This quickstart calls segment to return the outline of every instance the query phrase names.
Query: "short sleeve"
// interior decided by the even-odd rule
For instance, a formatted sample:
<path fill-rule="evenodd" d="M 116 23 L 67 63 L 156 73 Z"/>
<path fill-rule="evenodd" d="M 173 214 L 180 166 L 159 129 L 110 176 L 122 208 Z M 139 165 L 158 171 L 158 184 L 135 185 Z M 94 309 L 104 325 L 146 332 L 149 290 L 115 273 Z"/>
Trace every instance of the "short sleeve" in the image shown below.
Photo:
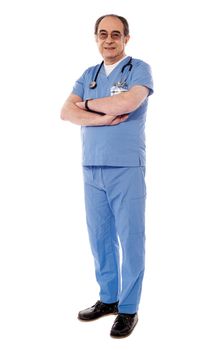
<path fill-rule="evenodd" d="M 145 86 L 149 89 L 149 95 L 153 94 L 154 90 L 153 83 L 152 74 L 150 65 L 142 61 L 138 60 L 135 63 L 133 71 L 132 78 L 130 84 L 130 88 L 136 85 L 140 85 Z"/>
<path fill-rule="evenodd" d="M 83 74 L 75 83 L 72 90 L 72 93 L 82 98 L 83 100 L 84 92 L 85 76 L 86 72 L 83 73 Z"/>

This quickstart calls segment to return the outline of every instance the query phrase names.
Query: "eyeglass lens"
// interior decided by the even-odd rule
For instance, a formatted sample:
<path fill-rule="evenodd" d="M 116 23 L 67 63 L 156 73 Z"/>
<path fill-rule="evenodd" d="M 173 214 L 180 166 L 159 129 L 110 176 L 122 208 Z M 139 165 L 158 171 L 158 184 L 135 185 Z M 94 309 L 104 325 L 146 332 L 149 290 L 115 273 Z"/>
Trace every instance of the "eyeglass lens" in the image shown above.
<path fill-rule="evenodd" d="M 110 34 L 111 38 L 114 40 L 119 40 L 121 38 L 122 34 L 118 31 L 112 31 Z M 109 34 L 107 31 L 100 31 L 98 34 L 98 38 L 102 40 L 106 40 L 108 38 Z"/>

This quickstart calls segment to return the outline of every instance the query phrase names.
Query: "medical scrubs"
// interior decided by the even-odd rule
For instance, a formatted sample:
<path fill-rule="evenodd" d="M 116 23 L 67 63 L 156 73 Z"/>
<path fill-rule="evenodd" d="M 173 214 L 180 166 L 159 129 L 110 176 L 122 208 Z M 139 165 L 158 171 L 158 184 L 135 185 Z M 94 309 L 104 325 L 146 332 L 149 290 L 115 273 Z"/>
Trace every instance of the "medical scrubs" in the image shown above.
<path fill-rule="evenodd" d="M 96 277 L 100 288 L 100 300 L 105 303 L 112 303 L 119 300 L 119 313 L 137 313 L 140 300 L 145 261 L 145 204 L 146 196 L 145 173 L 145 125 L 148 99 L 146 99 L 139 108 L 129 114 L 129 118 L 124 122 L 114 126 L 81 126 L 82 148 L 82 162 L 83 168 L 85 201 L 87 225 L 92 252 L 94 257 Z M 103 65 L 97 78 L 97 85 L 96 89 L 90 89 L 89 84 L 93 81 L 99 66 L 89 67 L 76 82 L 73 88 L 73 94 L 80 96 L 84 100 L 111 96 L 112 88 L 119 82 L 123 82 L 123 91 L 127 90 L 136 85 L 146 86 L 152 95 L 153 85 L 150 66 L 146 63 L 138 59 L 132 59 L 132 70 L 127 65 L 122 74 L 122 69 L 131 58 L 126 56 L 107 77 Z"/>

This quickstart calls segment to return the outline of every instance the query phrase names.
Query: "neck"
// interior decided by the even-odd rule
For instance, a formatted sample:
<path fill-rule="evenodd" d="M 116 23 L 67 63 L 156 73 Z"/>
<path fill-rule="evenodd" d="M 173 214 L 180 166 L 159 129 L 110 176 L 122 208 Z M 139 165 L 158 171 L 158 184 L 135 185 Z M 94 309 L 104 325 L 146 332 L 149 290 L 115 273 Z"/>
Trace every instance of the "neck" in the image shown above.
<path fill-rule="evenodd" d="M 126 56 L 125 52 L 124 54 L 119 56 L 119 57 L 108 58 L 104 58 L 104 64 L 107 65 L 111 65 L 116 63 L 122 59 Z"/>

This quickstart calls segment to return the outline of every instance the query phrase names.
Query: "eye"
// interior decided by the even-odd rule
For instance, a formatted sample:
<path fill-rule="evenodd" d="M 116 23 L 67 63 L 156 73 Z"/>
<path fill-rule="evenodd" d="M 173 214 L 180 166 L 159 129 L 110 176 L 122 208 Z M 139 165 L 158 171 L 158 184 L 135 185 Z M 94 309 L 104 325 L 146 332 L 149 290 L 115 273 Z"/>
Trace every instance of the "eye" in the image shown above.
<path fill-rule="evenodd" d="M 112 32 L 111 35 L 112 39 L 115 40 L 119 40 L 121 37 L 121 33 L 119 32 Z"/>
<path fill-rule="evenodd" d="M 104 40 L 108 37 L 108 33 L 106 32 L 99 32 L 98 37 L 100 38 L 98 39 Z"/>

